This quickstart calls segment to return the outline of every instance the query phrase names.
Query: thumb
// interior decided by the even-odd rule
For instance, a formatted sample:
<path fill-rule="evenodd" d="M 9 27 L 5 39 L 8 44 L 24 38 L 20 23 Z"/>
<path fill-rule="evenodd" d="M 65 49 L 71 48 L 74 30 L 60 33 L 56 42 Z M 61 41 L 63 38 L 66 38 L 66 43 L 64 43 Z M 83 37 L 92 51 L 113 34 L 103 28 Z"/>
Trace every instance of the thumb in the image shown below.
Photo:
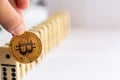
<path fill-rule="evenodd" d="M 22 34 L 25 30 L 25 25 L 23 21 L 23 19 L 21 15 L 21 13 L 22 13 L 20 9 L 15 6 L 15 2 L 14 1 L 16 0 L 14 0 L 10 2 L 8 1 L 10 0 L 0 0 L 0 24 L 9 32 L 14 35 L 18 35 Z"/>

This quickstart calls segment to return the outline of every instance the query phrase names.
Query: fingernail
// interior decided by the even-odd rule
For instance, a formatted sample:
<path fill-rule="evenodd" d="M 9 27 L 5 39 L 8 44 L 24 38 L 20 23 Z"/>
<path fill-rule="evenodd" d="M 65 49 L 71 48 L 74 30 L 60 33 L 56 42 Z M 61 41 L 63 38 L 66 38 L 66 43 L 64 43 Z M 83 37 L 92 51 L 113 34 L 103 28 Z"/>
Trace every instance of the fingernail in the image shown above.
<path fill-rule="evenodd" d="M 25 25 L 23 24 L 21 24 L 21 25 L 14 29 L 12 32 L 13 35 L 20 35 L 24 33 L 26 29 Z"/>

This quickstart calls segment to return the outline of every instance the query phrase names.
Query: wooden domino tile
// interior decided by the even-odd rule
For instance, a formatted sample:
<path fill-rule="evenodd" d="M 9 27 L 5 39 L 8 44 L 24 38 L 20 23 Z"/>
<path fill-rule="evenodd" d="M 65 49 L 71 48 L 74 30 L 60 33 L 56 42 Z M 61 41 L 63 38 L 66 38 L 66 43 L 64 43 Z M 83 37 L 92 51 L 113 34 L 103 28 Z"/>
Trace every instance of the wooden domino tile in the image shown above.
<path fill-rule="evenodd" d="M 21 73 L 20 75 L 21 72 L 20 67 L 20 63 L 16 62 L 12 57 L 9 52 L 9 47 L 7 46 L 2 46 L 4 47 L 0 47 L 0 62 L 1 74 L 2 80 L 21 80 Z"/>
<path fill-rule="evenodd" d="M 25 76 L 26 72 L 26 64 L 21 63 L 19 64 L 20 68 L 20 74 L 21 76 L 19 77 L 23 78 Z"/>
<path fill-rule="evenodd" d="M 51 48 L 52 50 L 53 42 L 53 31 L 51 23 L 48 21 L 46 22 L 44 22 L 44 23 L 48 30 L 48 50 L 50 53 Z"/>

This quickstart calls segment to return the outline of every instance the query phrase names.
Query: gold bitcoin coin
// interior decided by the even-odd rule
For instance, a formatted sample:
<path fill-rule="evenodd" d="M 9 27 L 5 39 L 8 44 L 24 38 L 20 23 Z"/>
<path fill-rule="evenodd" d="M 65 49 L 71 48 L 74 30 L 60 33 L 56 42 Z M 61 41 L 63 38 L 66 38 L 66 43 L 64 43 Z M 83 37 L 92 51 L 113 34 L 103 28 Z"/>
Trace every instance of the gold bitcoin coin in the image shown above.
<path fill-rule="evenodd" d="M 28 31 L 25 32 L 21 35 L 17 36 L 13 36 L 13 37 L 10 42 L 10 49 L 9 47 L 11 55 L 19 62 L 22 63 L 30 63 L 36 60 L 41 54 L 42 49 L 42 45 L 41 40 L 37 37 L 38 36 L 31 32 L 26 32 Z"/>

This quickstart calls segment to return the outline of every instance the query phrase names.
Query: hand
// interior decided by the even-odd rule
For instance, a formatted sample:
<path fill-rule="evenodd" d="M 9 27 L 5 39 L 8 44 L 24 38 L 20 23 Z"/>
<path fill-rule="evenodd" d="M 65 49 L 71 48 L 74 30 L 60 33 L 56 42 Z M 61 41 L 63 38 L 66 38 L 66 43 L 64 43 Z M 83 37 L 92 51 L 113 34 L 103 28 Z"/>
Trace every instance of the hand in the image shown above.
<path fill-rule="evenodd" d="M 23 33 L 24 33 L 24 32 L 26 29 L 25 23 L 24 23 L 22 15 L 22 10 L 27 8 L 29 4 L 29 0 L 0 0 L 0 23 L 4 28 L 5 29 L 9 32 L 14 35 L 19 35 Z"/>

